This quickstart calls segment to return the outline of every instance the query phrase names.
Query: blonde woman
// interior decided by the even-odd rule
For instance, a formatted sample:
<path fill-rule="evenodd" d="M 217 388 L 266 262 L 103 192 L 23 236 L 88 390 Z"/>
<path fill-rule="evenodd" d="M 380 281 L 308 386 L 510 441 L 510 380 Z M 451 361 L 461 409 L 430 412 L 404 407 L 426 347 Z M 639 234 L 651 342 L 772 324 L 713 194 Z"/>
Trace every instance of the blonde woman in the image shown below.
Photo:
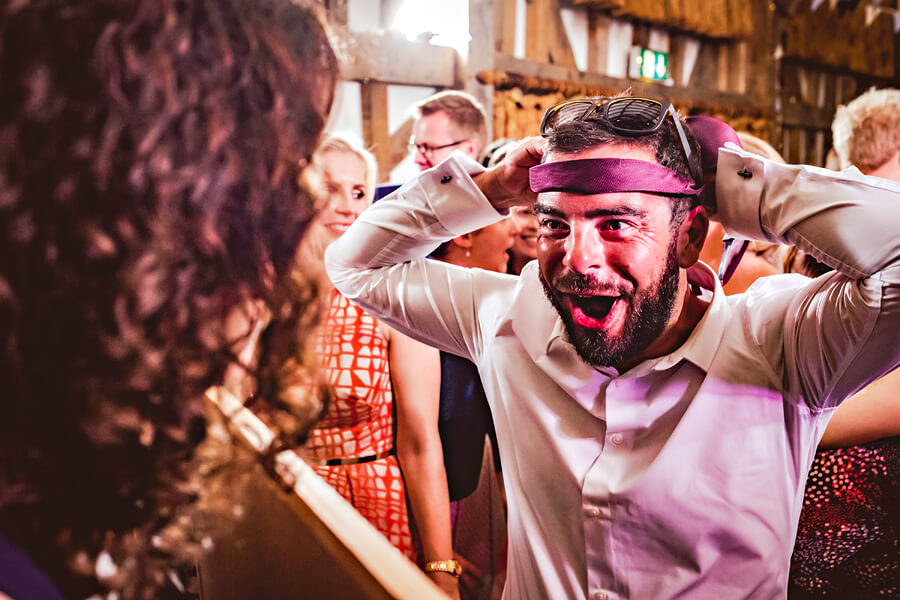
<path fill-rule="evenodd" d="M 301 453 L 316 471 L 411 560 L 415 560 L 406 502 L 407 492 L 421 538 L 423 559 L 430 562 L 452 558 L 448 493 L 437 426 L 440 367 L 437 351 L 405 336 L 361 310 L 335 290 L 323 275 L 318 279 L 324 309 L 315 344 L 321 367 L 320 378 L 328 392 L 329 404 L 323 418 L 311 432 Z M 340 236 L 372 201 L 376 177 L 376 165 L 372 156 L 348 135 L 330 135 L 321 145 L 313 159 L 321 181 L 315 183 L 324 193 L 321 206 L 297 258 L 307 272 L 320 273 L 324 248 Z M 457 579 L 449 573 L 435 572 L 429 576 L 448 593 L 456 594 Z M 393 411 L 395 401 L 397 418 L 396 444 L 393 433 Z"/>

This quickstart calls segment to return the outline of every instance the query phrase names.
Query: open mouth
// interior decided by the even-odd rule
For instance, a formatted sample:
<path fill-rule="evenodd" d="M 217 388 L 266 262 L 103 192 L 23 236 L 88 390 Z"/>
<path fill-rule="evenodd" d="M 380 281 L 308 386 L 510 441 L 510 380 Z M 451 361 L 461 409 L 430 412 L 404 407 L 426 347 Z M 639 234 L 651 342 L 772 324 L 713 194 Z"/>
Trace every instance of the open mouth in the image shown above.
<path fill-rule="evenodd" d="M 573 305 L 573 318 L 579 325 L 594 328 L 598 328 L 604 325 L 603 321 L 610 313 L 619 298 L 618 296 L 592 296 L 584 297 L 572 295 L 570 298 Z"/>

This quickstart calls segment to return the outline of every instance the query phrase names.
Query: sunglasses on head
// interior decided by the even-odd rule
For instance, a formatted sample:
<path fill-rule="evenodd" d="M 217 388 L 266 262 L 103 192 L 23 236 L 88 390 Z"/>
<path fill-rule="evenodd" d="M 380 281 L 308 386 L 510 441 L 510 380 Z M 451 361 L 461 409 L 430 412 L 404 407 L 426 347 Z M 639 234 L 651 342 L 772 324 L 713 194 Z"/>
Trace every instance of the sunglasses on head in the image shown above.
<path fill-rule="evenodd" d="M 635 97 L 625 97 L 609 98 L 605 97 L 597 99 L 576 99 L 563 102 L 547 109 L 541 122 L 540 133 L 542 137 L 549 137 L 556 128 L 569 123 L 581 121 L 595 113 L 607 124 L 614 133 L 625 136 L 633 137 L 655 132 L 661 127 L 667 114 L 671 116 L 677 130 L 691 175 L 697 189 L 703 185 L 703 178 L 697 167 L 691 161 L 692 152 L 682 125 L 672 104 L 649 98 Z"/>

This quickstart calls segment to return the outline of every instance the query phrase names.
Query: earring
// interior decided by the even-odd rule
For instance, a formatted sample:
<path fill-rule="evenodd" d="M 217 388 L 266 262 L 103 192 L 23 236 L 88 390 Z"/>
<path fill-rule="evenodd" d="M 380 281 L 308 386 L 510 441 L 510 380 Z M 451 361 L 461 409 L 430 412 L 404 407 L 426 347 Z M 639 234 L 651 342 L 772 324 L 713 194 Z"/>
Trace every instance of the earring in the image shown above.
<path fill-rule="evenodd" d="M 468 247 L 465 252 L 465 257 L 467 258 L 471 258 L 471 251 Z"/>

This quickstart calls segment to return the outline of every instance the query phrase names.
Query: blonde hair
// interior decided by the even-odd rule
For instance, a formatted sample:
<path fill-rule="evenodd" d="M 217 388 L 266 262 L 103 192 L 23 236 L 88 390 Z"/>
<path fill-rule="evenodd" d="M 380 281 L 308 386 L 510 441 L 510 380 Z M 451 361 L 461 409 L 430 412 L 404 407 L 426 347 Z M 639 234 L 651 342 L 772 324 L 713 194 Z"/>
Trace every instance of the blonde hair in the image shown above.
<path fill-rule="evenodd" d="M 832 127 L 834 149 L 839 159 L 841 170 L 852 165 L 864 172 L 870 172 L 885 164 L 900 148 L 900 90 L 890 88 L 880 89 L 873 88 L 858 97 L 845 106 L 838 107 Z"/>
<path fill-rule="evenodd" d="M 480 148 L 485 148 L 487 141 L 487 129 L 486 114 L 482 106 L 475 97 L 467 93 L 455 90 L 446 90 L 428 97 L 416 106 L 416 118 L 427 116 L 440 112 L 445 112 L 451 121 L 462 133 L 478 140 Z"/>
<path fill-rule="evenodd" d="M 777 150 L 766 141 L 752 134 L 743 131 L 737 133 L 744 150 L 761 156 L 769 160 L 783 164 L 786 162 Z"/>
<path fill-rule="evenodd" d="M 365 165 L 365 189 L 366 197 L 370 202 L 374 197 L 375 188 L 377 179 L 377 163 L 372 153 L 366 150 L 361 140 L 354 134 L 347 132 L 336 132 L 327 134 L 315 152 L 314 160 L 318 159 L 324 154 L 331 151 L 344 152 L 349 152 L 359 157 Z"/>

